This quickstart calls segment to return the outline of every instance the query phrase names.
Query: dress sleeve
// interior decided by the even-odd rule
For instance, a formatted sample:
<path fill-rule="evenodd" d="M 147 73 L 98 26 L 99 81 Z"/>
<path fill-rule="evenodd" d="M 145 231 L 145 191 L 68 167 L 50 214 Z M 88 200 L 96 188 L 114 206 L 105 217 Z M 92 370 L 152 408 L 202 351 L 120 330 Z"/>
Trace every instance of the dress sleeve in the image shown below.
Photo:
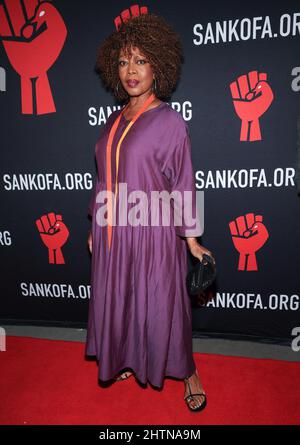
<path fill-rule="evenodd" d="M 177 134 L 176 141 L 172 148 L 170 147 L 171 152 L 165 164 L 163 171 L 168 180 L 172 192 L 178 191 L 180 194 L 174 193 L 174 215 L 178 217 L 178 225 L 174 219 L 174 227 L 177 235 L 185 237 L 198 237 L 202 235 L 203 231 L 200 222 L 199 214 L 200 200 L 197 204 L 197 199 L 192 161 L 191 143 L 188 128 L 184 121 L 184 130 Z"/>
<path fill-rule="evenodd" d="M 93 215 L 93 211 L 95 203 L 95 200 L 99 184 L 99 181 L 97 176 L 96 181 L 93 187 L 89 203 L 88 208 L 88 215 L 92 216 Z"/>
<path fill-rule="evenodd" d="M 88 215 L 92 216 L 95 203 L 96 196 L 99 189 L 99 184 L 100 184 L 97 172 L 96 181 L 93 187 L 88 207 Z M 116 117 L 120 112 L 121 111 L 117 110 L 110 114 L 105 125 L 101 129 L 99 135 L 98 140 L 95 146 L 95 156 L 97 160 L 97 158 L 98 142 L 104 133 L 106 129 Z"/>
<path fill-rule="evenodd" d="M 93 186 L 88 207 L 88 215 L 92 216 L 95 203 L 95 200 L 99 186 L 99 184 L 98 171 L 96 175 L 96 180 L 94 185 Z M 97 158 L 97 144 L 96 142 L 95 149 L 95 155 Z"/>

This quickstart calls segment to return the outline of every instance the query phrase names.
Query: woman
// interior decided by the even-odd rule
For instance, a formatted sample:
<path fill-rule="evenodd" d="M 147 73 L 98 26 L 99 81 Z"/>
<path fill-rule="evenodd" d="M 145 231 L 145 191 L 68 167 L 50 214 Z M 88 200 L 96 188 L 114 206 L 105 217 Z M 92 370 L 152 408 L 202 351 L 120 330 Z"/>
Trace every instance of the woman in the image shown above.
<path fill-rule="evenodd" d="M 198 243 L 196 237 L 201 234 L 200 230 L 192 237 L 186 235 L 190 226 L 175 226 L 172 221 L 168 227 L 112 224 L 112 199 L 106 198 L 108 226 L 99 225 L 100 217 L 99 192 L 107 190 L 120 195 L 120 185 L 125 183 L 129 192 L 140 190 L 149 198 L 151 191 L 192 191 L 195 200 L 195 188 L 188 128 L 183 118 L 162 99 L 169 97 L 178 80 L 183 59 L 181 43 L 177 35 L 162 18 L 150 13 L 128 19 L 120 28 L 104 41 L 98 51 L 96 68 L 104 81 L 114 92 L 117 99 L 126 103 L 125 107 L 111 114 L 96 145 L 98 176 L 90 202 L 89 213 L 92 217 L 92 228 L 88 238 L 88 243 L 92 256 L 91 291 L 86 348 L 86 355 L 96 355 L 99 362 L 99 380 L 124 380 L 134 373 L 138 381 L 162 387 L 165 375 L 184 380 L 185 386 L 184 398 L 190 410 L 199 411 L 205 407 L 206 399 L 193 358 L 192 345 L 191 306 L 185 283 L 187 271 L 187 245 L 192 255 L 201 260 L 204 253 L 211 255 L 209 251 Z"/>

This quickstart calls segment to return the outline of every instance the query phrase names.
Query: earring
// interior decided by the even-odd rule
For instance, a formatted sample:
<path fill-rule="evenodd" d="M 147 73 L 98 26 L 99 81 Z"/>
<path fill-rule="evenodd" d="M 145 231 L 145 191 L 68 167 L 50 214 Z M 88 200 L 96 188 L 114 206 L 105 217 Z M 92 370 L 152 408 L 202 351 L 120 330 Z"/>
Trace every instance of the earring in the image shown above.
<path fill-rule="evenodd" d="M 120 81 L 118 81 L 118 82 L 115 89 L 116 90 L 116 94 L 118 94 L 119 90 L 119 85 Z"/>
<path fill-rule="evenodd" d="M 155 93 L 157 90 L 157 85 L 156 78 L 153 79 L 152 89 Z"/>

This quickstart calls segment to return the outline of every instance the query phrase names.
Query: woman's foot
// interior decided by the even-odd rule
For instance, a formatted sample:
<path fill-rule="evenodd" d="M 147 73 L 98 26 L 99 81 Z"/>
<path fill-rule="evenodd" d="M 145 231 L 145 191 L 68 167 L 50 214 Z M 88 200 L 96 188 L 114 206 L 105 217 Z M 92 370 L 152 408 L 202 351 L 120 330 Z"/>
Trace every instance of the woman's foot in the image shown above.
<path fill-rule="evenodd" d="M 125 380 L 129 378 L 133 373 L 134 372 L 126 371 L 122 373 L 114 380 L 118 381 Z"/>
<path fill-rule="evenodd" d="M 185 387 L 185 391 L 184 398 L 190 410 L 194 411 L 198 411 L 203 410 L 206 405 L 206 396 L 201 383 L 199 377 L 197 369 L 194 374 L 188 378 L 184 379 Z"/>

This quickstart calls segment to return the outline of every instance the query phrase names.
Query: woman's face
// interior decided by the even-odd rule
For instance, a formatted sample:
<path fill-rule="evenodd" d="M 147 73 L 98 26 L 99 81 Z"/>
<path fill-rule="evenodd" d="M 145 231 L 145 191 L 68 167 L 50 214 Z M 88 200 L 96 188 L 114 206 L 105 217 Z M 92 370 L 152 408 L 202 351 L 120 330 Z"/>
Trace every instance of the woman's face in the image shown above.
<path fill-rule="evenodd" d="M 145 56 L 141 53 L 137 47 L 131 47 L 131 55 L 125 55 L 122 49 L 119 54 L 118 69 L 119 76 L 122 84 L 127 93 L 131 96 L 138 96 L 145 93 L 151 89 L 153 81 L 154 76 L 153 71 L 148 61 Z M 134 81 L 136 82 L 129 82 Z"/>

